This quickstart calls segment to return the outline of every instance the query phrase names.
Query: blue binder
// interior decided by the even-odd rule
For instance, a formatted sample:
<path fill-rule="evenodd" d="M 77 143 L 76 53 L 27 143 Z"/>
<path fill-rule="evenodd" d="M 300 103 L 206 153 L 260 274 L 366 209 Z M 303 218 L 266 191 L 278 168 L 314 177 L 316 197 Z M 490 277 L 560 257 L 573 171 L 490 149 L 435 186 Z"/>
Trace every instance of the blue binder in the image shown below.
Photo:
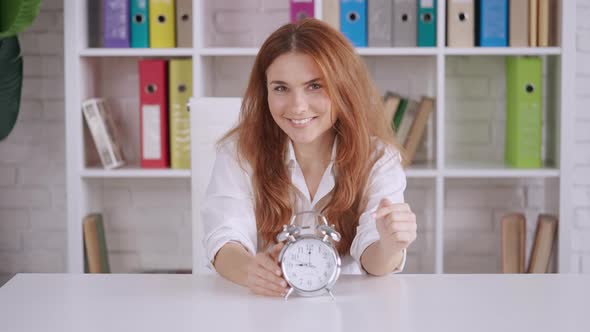
<path fill-rule="evenodd" d="M 476 33 L 478 43 L 477 46 L 490 47 L 504 47 L 508 46 L 508 0 L 478 0 L 477 3 L 476 9 L 478 21 L 476 23 L 477 30 Z"/>
<path fill-rule="evenodd" d="M 130 0 L 131 8 L 130 12 L 131 30 L 131 47 L 136 48 L 149 48 L 149 20 L 148 11 L 149 9 L 148 0 Z"/>
<path fill-rule="evenodd" d="M 436 28 L 437 24 L 436 15 L 436 9 L 437 5 L 436 0 L 419 0 L 418 9 L 418 17 L 417 38 L 419 47 L 432 47 L 436 46 Z"/>
<path fill-rule="evenodd" d="M 356 47 L 367 47 L 367 4 L 366 0 L 341 0 L 340 13 L 340 23 L 341 31 L 351 42 Z"/>

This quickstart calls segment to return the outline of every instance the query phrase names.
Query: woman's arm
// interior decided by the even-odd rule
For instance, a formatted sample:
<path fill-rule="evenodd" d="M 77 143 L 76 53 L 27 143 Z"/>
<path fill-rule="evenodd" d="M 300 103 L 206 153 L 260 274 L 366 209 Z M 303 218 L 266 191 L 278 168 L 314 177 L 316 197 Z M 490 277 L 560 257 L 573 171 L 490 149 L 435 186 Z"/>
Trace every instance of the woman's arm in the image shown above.
<path fill-rule="evenodd" d="M 391 272 L 401 265 L 404 255 L 403 250 L 398 250 L 391 248 L 387 248 L 380 240 L 368 246 L 361 257 L 361 263 L 363 267 L 370 275 L 381 276 Z"/>
<path fill-rule="evenodd" d="M 248 287 L 257 294 L 281 296 L 285 289 L 281 286 L 284 281 L 276 271 L 279 267 L 272 255 L 278 255 L 278 252 L 257 253 L 257 231 L 251 194 L 251 186 L 247 172 L 238 164 L 235 152 L 235 146 L 227 143 L 218 150 L 210 181 L 201 206 L 201 214 L 203 226 L 203 244 L 208 262 L 220 275 L 235 283 Z"/>
<path fill-rule="evenodd" d="M 411 210 L 408 204 L 402 203 L 393 203 L 384 197 L 380 202 L 374 216 L 376 220 L 376 226 L 379 236 L 379 240 L 372 244 L 366 249 L 361 258 L 361 264 L 368 273 L 380 276 L 395 270 L 402 263 L 405 254 L 404 250 L 416 239 L 416 230 L 417 230 L 415 214 Z"/>
<path fill-rule="evenodd" d="M 240 244 L 233 242 L 228 242 L 218 251 L 213 264 L 214 268 L 220 275 L 229 280 L 242 286 L 246 286 L 246 276 L 247 278 L 246 268 L 254 256 L 253 256 Z"/>
<path fill-rule="evenodd" d="M 360 216 L 357 232 L 350 249 L 351 254 L 359 263 L 366 272 L 373 275 L 381 275 L 400 272 L 405 264 L 406 248 L 415 239 L 416 229 L 415 216 L 408 205 L 404 203 L 403 193 L 406 186 L 406 180 L 399 153 L 394 152 L 386 148 L 383 155 L 374 165 L 370 175 L 367 193 L 367 204 L 366 209 Z"/>

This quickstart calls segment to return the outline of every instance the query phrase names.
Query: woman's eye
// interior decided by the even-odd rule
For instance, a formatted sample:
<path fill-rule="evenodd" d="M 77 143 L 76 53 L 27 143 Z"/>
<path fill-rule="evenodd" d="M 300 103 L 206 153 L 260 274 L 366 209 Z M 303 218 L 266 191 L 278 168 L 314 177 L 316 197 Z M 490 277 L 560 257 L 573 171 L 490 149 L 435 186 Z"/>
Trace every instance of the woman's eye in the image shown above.
<path fill-rule="evenodd" d="M 312 90 L 316 90 L 321 88 L 323 87 L 319 84 L 317 83 L 313 83 L 311 84 L 310 84 L 309 88 Z"/>
<path fill-rule="evenodd" d="M 280 92 L 284 92 L 288 89 L 284 86 L 278 86 L 274 88 L 274 91 Z"/>

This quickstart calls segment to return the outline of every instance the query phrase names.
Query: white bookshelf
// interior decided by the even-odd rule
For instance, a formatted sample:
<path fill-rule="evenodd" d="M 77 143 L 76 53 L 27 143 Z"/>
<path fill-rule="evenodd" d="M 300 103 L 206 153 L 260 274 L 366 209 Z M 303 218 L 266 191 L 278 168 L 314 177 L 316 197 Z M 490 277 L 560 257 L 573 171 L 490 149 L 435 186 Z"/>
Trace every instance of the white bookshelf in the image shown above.
<path fill-rule="evenodd" d="M 473 55 L 477 56 L 490 55 L 499 55 L 503 56 L 510 55 L 529 55 L 533 56 L 554 55 L 561 55 L 561 47 L 542 47 L 528 48 L 524 48 L 488 47 L 479 47 L 477 48 L 445 48 L 444 54 L 449 55 Z"/>
<path fill-rule="evenodd" d="M 358 48 L 358 53 L 375 66 L 388 66 L 389 59 L 407 59 L 402 61 L 424 61 L 430 71 L 424 93 L 436 97 L 436 108 L 434 120 L 434 162 L 430 165 L 415 165 L 406 171 L 410 180 L 431 182 L 432 192 L 434 228 L 433 265 L 424 272 L 444 273 L 445 233 L 445 193 L 449 183 L 458 179 L 479 179 L 483 180 L 506 179 L 536 179 L 547 182 L 545 190 L 557 199 L 555 204 L 548 203 L 551 212 L 559 215 L 558 271 L 569 271 L 570 257 L 571 190 L 572 147 L 573 139 L 571 131 L 565 128 L 573 128 L 575 61 L 575 2 L 562 0 L 562 17 L 569 18 L 560 20 L 561 42 L 560 47 L 535 48 L 445 48 L 445 1 L 437 1 L 437 46 L 426 48 Z M 555 107 L 557 125 L 554 143 L 555 157 L 553 164 L 543 168 L 527 170 L 509 168 L 500 163 L 452 160 L 445 151 L 446 129 L 446 68 L 452 57 L 490 57 L 511 55 L 533 55 L 556 58 L 554 63 L 557 82 L 552 92 L 556 97 Z M 67 265 L 68 272 L 79 273 L 83 272 L 82 218 L 93 208 L 100 209 L 100 186 L 95 185 L 95 180 L 124 178 L 140 181 L 157 178 L 191 180 L 191 170 L 146 170 L 133 165 L 117 170 L 104 170 L 97 165 L 88 165 L 84 141 L 83 120 L 80 108 L 81 101 L 95 95 L 101 82 L 96 82 L 97 69 L 103 61 L 112 64 L 123 58 L 164 57 L 190 57 L 193 61 L 193 97 L 217 97 L 220 93 L 208 85 L 215 73 L 214 62 L 219 59 L 236 58 L 253 59 L 258 51 L 257 44 L 246 47 L 219 46 L 209 40 L 212 19 L 211 8 L 214 0 L 193 0 L 193 48 L 155 49 L 104 49 L 88 47 L 87 32 L 87 1 L 64 0 L 66 111 L 67 216 L 68 240 Z M 193 225 L 193 273 L 201 272 L 202 261 L 201 242 L 198 225 Z M 321 0 L 316 0 L 316 17 L 321 17 Z M 193 202 L 192 211 L 194 221 L 199 211 Z M 192 110 L 191 116 L 198 114 L 199 110 Z M 245 85 L 247 76 L 241 75 Z"/>
<path fill-rule="evenodd" d="M 164 48 L 160 49 L 144 48 L 113 49 L 107 48 L 108 49 L 95 48 L 80 49 L 79 56 L 84 57 L 192 57 L 195 51 L 191 48 Z"/>
<path fill-rule="evenodd" d="M 143 169 L 139 168 L 125 167 L 113 170 L 107 170 L 97 167 L 87 167 L 82 170 L 81 175 L 82 178 L 190 178 L 191 175 L 190 170 L 154 169 Z"/>

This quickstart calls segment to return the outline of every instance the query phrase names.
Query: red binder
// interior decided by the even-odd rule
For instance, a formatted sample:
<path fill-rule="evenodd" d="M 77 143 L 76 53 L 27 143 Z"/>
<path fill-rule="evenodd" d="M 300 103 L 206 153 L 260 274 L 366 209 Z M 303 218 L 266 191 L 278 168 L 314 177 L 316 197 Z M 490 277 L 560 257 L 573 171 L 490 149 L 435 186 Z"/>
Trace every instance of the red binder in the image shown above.
<path fill-rule="evenodd" d="M 163 60 L 139 60 L 140 106 L 140 128 L 141 168 L 168 168 L 170 164 L 168 148 L 169 144 L 168 132 L 167 71 L 167 61 Z"/>

